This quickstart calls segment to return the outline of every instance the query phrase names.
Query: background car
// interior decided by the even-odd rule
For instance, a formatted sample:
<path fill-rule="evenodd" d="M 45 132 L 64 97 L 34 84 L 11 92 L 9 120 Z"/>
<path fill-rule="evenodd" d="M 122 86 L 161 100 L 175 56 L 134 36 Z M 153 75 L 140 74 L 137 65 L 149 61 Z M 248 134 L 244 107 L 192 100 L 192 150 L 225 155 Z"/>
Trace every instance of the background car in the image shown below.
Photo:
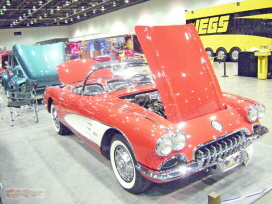
<path fill-rule="evenodd" d="M 125 69 L 121 66 L 117 69 L 113 69 L 110 65 L 104 66 L 92 60 L 77 60 L 65 62 L 57 68 L 60 79 L 64 85 L 46 88 L 44 99 L 47 109 L 51 114 L 55 130 L 61 135 L 66 134 L 71 131 L 104 156 L 110 159 L 113 171 L 118 181 L 123 188 L 132 193 L 137 194 L 146 190 L 152 182 L 159 183 L 168 182 L 186 177 L 200 171 L 212 169 L 222 173 L 242 164 L 248 164 L 253 153 L 253 148 L 251 144 L 268 132 L 268 129 L 260 124 L 259 119 L 265 115 L 265 109 L 264 105 L 256 101 L 227 93 L 222 93 L 210 62 L 193 25 L 186 25 L 182 26 L 136 26 L 136 32 L 149 64 L 134 64 Z"/>
<path fill-rule="evenodd" d="M 37 81 L 38 85 L 37 90 L 38 94 L 42 95 L 46 87 L 52 85 L 60 83 L 56 69 L 56 66 L 66 61 L 65 51 L 63 42 L 58 43 L 47 45 L 36 46 L 14 45 L 13 48 L 8 57 L 8 61 L 7 70 L 3 75 L 2 80 L 2 84 L 6 91 L 11 90 L 24 91 L 27 78 L 28 79 L 32 79 Z"/>
<path fill-rule="evenodd" d="M 8 59 L 9 51 L 3 51 L 5 52 L 0 52 L 0 77 L 1 79 L 2 75 L 6 68 Z"/>
<path fill-rule="evenodd" d="M 144 55 L 136 52 L 137 51 L 129 50 L 120 50 L 120 54 L 119 52 L 117 56 L 115 56 L 115 60 L 121 61 L 121 59 L 127 59 L 144 58 Z M 99 62 L 106 62 L 111 60 L 109 55 L 102 55 L 100 56 L 90 58 Z"/>

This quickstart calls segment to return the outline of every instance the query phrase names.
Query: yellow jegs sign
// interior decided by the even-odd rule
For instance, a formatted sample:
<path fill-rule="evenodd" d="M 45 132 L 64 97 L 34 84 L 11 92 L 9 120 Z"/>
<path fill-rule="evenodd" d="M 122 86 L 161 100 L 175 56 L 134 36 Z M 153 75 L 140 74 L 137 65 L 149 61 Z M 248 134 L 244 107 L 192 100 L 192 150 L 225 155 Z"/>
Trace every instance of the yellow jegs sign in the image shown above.
<path fill-rule="evenodd" d="M 229 22 L 230 15 L 225 15 L 223 16 L 212 17 L 208 18 L 198 19 L 194 24 L 197 30 L 199 35 L 204 34 L 208 34 L 223 33 L 227 31 Z"/>

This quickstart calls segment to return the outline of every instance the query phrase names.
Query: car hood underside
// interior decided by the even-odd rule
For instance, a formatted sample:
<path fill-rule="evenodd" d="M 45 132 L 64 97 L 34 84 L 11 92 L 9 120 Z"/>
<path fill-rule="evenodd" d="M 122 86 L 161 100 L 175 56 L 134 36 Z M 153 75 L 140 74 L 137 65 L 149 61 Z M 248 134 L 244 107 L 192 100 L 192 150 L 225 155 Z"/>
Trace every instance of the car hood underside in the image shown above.
<path fill-rule="evenodd" d="M 221 110 L 225 108 L 221 91 L 212 66 L 199 37 L 193 25 L 185 25 L 181 26 L 156 26 L 152 27 L 146 26 L 135 26 L 136 33 L 151 70 L 166 111 L 167 119 L 171 122 L 175 124 Z"/>

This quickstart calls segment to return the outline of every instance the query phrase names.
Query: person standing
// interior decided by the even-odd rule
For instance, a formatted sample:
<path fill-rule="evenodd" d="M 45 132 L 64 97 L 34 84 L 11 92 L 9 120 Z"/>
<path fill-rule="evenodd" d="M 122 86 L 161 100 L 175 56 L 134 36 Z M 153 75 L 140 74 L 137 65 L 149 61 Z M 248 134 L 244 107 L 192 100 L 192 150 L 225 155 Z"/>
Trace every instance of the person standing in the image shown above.
<path fill-rule="evenodd" d="M 115 58 L 118 52 L 121 52 L 115 48 L 115 44 L 113 42 L 112 45 L 110 49 L 110 56 L 111 62 L 113 60 L 117 60 Z"/>

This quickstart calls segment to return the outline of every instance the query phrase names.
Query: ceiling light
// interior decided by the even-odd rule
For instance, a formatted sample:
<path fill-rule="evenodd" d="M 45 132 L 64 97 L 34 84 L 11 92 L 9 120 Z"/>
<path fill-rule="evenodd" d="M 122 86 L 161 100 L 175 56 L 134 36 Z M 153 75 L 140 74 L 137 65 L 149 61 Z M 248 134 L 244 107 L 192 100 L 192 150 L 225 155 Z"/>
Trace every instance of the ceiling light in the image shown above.
<path fill-rule="evenodd" d="M 10 0 L 7 0 L 6 3 L 6 5 L 10 6 L 11 5 Z"/>

